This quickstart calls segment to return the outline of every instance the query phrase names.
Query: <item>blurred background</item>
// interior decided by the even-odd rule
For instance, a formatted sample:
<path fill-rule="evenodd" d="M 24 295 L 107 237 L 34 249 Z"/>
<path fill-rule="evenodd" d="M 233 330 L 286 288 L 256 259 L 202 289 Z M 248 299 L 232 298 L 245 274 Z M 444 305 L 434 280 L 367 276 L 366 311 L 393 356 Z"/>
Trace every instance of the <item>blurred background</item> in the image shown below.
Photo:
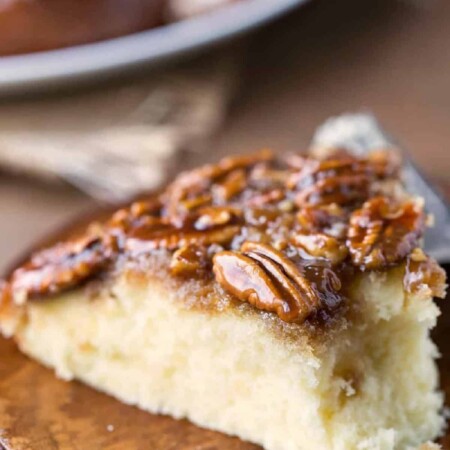
<path fill-rule="evenodd" d="M 300 151 L 306 149 L 315 128 L 330 116 L 350 111 L 370 111 L 406 147 L 426 173 L 441 186 L 448 182 L 450 125 L 450 3 L 446 0 L 311 0 L 307 1 L 265 0 L 177 0 L 167 5 L 161 0 L 75 2 L 48 0 L 0 0 L 0 93 L 0 270 L 4 270 L 39 238 L 99 204 L 118 202 L 171 179 L 177 171 L 215 160 L 227 154 L 253 151 L 264 146 L 280 151 Z M 158 28 L 112 41 L 104 40 L 153 27 Z M 54 48 L 84 43 L 88 45 L 50 51 Z"/>

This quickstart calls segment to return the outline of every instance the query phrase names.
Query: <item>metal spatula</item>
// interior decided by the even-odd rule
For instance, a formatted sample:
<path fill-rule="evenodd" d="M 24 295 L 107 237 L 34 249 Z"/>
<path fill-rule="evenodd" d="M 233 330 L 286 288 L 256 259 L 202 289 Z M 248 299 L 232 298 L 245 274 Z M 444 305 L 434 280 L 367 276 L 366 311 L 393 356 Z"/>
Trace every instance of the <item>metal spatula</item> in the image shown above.
<path fill-rule="evenodd" d="M 446 202 L 443 198 L 413 162 L 408 152 L 397 143 L 389 134 L 385 132 L 373 116 L 369 114 L 346 114 L 328 120 L 316 130 L 312 143 L 312 147 L 343 147 L 359 156 L 369 151 L 393 145 L 402 152 L 404 163 L 403 175 L 407 190 L 414 195 L 424 198 L 427 212 L 434 216 L 434 227 L 427 229 L 425 236 L 425 251 L 442 263 L 450 262 L 450 209 Z"/>

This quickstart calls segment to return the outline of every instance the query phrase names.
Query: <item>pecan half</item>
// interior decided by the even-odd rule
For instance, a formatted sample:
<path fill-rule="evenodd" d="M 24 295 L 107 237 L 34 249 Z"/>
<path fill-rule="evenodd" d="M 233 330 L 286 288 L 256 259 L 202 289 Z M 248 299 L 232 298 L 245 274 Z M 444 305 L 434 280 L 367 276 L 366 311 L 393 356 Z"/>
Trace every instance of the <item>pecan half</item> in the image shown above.
<path fill-rule="evenodd" d="M 376 197 L 366 202 L 361 209 L 355 211 L 351 214 L 347 238 L 347 245 L 349 249 L 352 261 L 357 266 L 367 269 L 377 269 L 395 264 L 407 256 L 416 246 L 423 232 L 425 223 L 423 211 L 416 203 L 410 201 L 400 205 L 393 205 L 386 197 Z"/>
<path fill-rule="evenodd" d="M 10 282 L 14 296 L 14 300 L 19 303 L 29 298 L 37 297 L 64 291 L 86 280 L 96 274 L 105 267 L 110 260 L 115 249 L 114 237 L 110 236 L 104 239 L 100 237 L 85 237 L 72 241 L 61 243 L 54 247 L 36 253 L 27 264 L 13 272 Z"/>
<path fill-rule="evenodd" d="M 317 294 L 300 272 L 296 265 L 280 252 L 265 244 L 250 242 L 245 242 L 240 250 L 244 253 L 225 251 L 217 253 L 213 259 L 213 270 L 217 280 L 224 289 L 243 301 L 247 301 L 259 309 L 275 313 L 285 322 L 302 322 L 320 307 L 320 300 Z"/>

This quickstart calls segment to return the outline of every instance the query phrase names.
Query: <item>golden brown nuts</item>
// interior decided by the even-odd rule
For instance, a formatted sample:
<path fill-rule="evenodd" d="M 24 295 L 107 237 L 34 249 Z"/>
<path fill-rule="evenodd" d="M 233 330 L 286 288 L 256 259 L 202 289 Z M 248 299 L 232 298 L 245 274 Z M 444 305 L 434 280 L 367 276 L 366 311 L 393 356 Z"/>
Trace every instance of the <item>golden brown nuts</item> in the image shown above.
<path fill-rule="evenodd" d="M 213 195 L 216 200 L 220 203 L 226 202 L 243 191 L 247 185 L 246 174 L 243 169 L 238 169 L 233 171 L 226 176 L 222 182 L 217 184 L 213 186 Z"/>
<path fill-rule="evenodd" d="M 206 207 L 199 210 L 198 212 L 199 218 L 195 221 L 194 228 L 197 230 L 207 230 L 218 226 L 225 225 L 240 218 L 242 215 L 241 211 L 236 208 L 221 206 L 214 207 Z"/>
<path fill-rule="evenodd" d="M 213 244 L 227 244 L 239 233 L 240 227 L 236 225 L 231 225 L 202 231 L 178 229 L 174 228 L 162 231 L 157 231 L 149 230 L 144 227 L 133 231 L 126 240 L 125 248 L 133 254 L 145 253 L 157 249 L 175 250 L 182 247 L 194 244 L 207 246 Z"/>
<path fill-rule="evenodd" d="M 247 203 L 251 207 L 260 207 L 264 206 L 268 204 L 279 202 L 285 198 L 285 193 L 280 189 L 273 189 L 273 190 L 255 195 L 250 198 Z"/>
<path fill-rule="evenodd" d="M 191 244 L 182 247 L 175 251 L 171 258 L 170 267 L 171 273 L 175 275 L 191 275 L 198 274 L 198 272 L 206 269 L 209 264 L 208 252 L 206 247 Z"/>
<path fill-rule="evenodd" d="M 300 233 L 296 232 L 291 237 L 291 242 L 296 246 L 301 248 L 314 258 L 324 259 L 330 261 L 332 265 L 336 265 L 345 260 L 348 254 L 348 250 L 344 243 L 333 237 L 322 233 L 314 233 L 310 234 Z"/>
<path fill-rule="evenodd" d="M 393 205 L 386 197 L 376 197 L 366 202 L 361 209 L 355 211 L 351 214 L 347 243 L 353 264 L 364 269 L 379 269 L 397 263 L 407 256 L 416 246 L 424 228 L 424 213 L 416 203 L 410 201 L 400 205 Z"/>
<path fill-rule="evenodd" d="M 210 194 L 216 192 L 216 187 L 219 187 L 218 198 L 214 199 L 222 203 L 227 195 L 236 195 L 242 187 L 245 180 L 240 179 L 239 172 L 244 171 L 250 168 L 255 164 L 273 159 L 273 153 L 267 150 L 263 150 L 255 154 L 233 157 L 229 157 L 222 160 L 216 165 L 207 165 L 197 169 L 180 174 L 172 184 L 167 189 L 163 197 L 165 214 L 172 219 L 184 214 L 200 206 L 205 206 L 213 202 L 213 196 Z M 228 177 L 228 188 L 226 185 L 222 191 L 220 185 L 223 189 L 223 183 L 227 184 L 226 177 Z M 237 170 L 238 174 L 230 175 Z M 220 199 L 221 193 L 225 197 Z"/>
<path fill-rule="evenodd" d="M 298 212 L 296 216 L 297 223 L 300 225 L 302 232 L 307 232 L 311 233 L 320 232 L 339 239 L 345 239 L 347 231 L 348 221 L 348 213 L 341 207 L 335 203 L 328 204 L 330 205 L 310 206 L 302 207 Z"/>
<path fill-rule="evenodd" d="M 366 170 L 366 166 L 361 163 L 357 160 L 350 158 L 320 161 L 309 159 L 304 161 L 300 170 L 289 177 L 287 181 L 287 188 L 297 192 L 295 198 L 296 202 L 299 207 L 310 205 L 324 205 L 332 203 L 343 205 L 361 201 L 367 198 L 371 179 Z"/>
<path fill-rule="evenodd" d="M 432 297 L 445 298 L 446 292 L 446 273 L 434 259 L 425 255 L 421 249 L 416 249 L 408 256 L 405 268 L 404 285 L 406 291 L 427 298 Z"/>
<path fill-rule="evenodd" d="M 398 159 L 383 151 L 375 152 L 365 158 L 355 158 L 344 150 L 339 149 L 320 159 L 297 156 L 277 161 L 271 152 L 265 151 L 252 155 L 234 157 L 181 174 L 165 191 L 120 210 L 108 220 L 89 227 L 82 239 L 61 244 L 48 251 L 36 253 L 22 268 L 15 271 L 6 290 L 23 293 L 23 297 L 59 292 L 83 282 L 106 268 L 113 260 L 143 259 L 157 250 L 168 260 L 171 274 L 209 277 L 214 253 L 214 272 L 218 281 L 225 290 L 263 310 L 277 313 L 282 320 L 300 322 L 317 311 L 322 318 L 342 302 L 341 279 L 352 273 L 353 268 L 379 270 L 394 264 L 406 265 L 405 286 L 414 291 L 428 287 L 436 295 L 442 295 L 442 275 L 421 252 L 414 251 L 423 229 L 423 213 L 413 202 L 400 203 L 405 197 L 397 176 Z"/>
<path fill-rule="evenodd" d="M 151 199 L 149 200 L 143 200 L 137 201 L 131 204 L 130 209 L 131 216 L 136 217 L 134 218 L 140 217 L 144 215 L 151 215 L 158 214 L 161 207 L 160 202 L 156 199 Z"/>
<path fill-rule="evenodd" d="M 241 249 L 243 253 L 225 251 L 217 253 L 213 259 L 213 269 L 217 280 L 224 289 L 243 301 L 247 301 L 259 309 L 275 313 L 285 322 L 302 322 L 320 307 L 320 300 L 317 294 L 292 261 L 291 261 L 280 252 L 268 245 L 259 243 L 245 242 Z"/>
<path fill-rule="evenodd" d="M 315 205 L 324 205 L 332 203 L 336 203 L 340 205 L 359 204 L 370 196 L 372 184 L 377 180 L 385 179 L 394 176 L 398 168 L 398 161 L 386 151 L 372 152 L 367 159 L 359 159 L 340 151 L 330 159 L 319 160 L 291 157 L 289 163 L 298 170 L 289 177 L 286 184 L 287 188 L 296 192 L 296 202 L 298 206 Z"/>
<path fill-rule="evenodd" d="M 63 243 L 35 254 L 27 264 L 13 272 L 11 279 L 11 284 L 15 302 L 20 302 L 30 298 L 52 294 L 66 290 L 86 280 L 100 271 L 109 261 L 114 251 L 113 245 L 115 241 L 112 236 L 108 236 L 104 239 L 97 237 L 85 237 Z"/>

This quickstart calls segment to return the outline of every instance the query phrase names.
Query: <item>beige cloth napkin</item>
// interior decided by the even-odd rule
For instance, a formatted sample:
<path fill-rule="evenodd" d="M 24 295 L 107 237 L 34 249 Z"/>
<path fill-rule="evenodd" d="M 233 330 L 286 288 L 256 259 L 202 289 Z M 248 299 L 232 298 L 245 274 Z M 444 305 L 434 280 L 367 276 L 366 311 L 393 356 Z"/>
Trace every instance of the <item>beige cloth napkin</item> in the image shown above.
<path fill-rule="evenodd" d="M 227 105 L 232 93 L 236 78 L 236 65 L 233 58 L 228 55 L 213 58 L 209 57 L 154 74 L 145 79 L 69 95 L 0 103 L 0 168 L 38 177 L 50 181 L 65 180 L 97 198 L 108 201 L 123 200 L 145 190 L 151 189 L 161 183 L 175 164 L 180 152 L 201 149 L 202 145 L 223 122 Z"/>

